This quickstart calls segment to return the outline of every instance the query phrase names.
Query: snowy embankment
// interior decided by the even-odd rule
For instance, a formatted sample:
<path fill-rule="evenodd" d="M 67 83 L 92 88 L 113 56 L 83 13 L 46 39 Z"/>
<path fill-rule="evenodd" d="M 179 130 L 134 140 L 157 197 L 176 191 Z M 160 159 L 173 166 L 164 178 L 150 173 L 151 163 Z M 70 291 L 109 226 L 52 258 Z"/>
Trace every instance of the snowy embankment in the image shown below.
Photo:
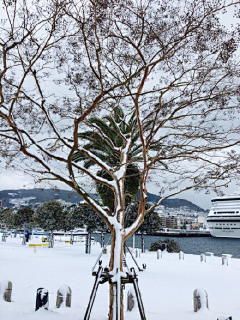
<path fill-rule="evenodd" d="M 85 245 L 79 242 L 73 245 L 63 242 L 55 242 L 55 246 L 52 250 L 45 247 L 32 247 L 21 245 L 21 238 L 8 238 L 6 243 L 0 241 L 0 280 L 10 280 L 13 286 L 12 297 L 12 302 L 6 302 L 0 299 L 0 319 L 13 320 L 83 320 L 94 281 L 91 271 L 101 250 L 98 244 L 92 245 L 92 254 L 85 255 Z M 148 320 L 215 320 L 219 317 L 227 317 L 232 316 L 233 320 L 240 320 L 240 259 L 229 259 L 229 265 L 222 265 L 221 257 L 207 257 L 207 262 L 200 262 L 200 257 L 196 255 L 185 255 L 184 260 L 179 260 L 179 255 L 164 252 L 162 259 L 157 260 L 157 252 L 146 252 L 137 259 L 138 264 L 146 263 L 147 269 L 139 274 L 139 283 L 146 314 Z M 91 316 L 91 320 L 106 320 L 108 311 L 108 283 L 99 286 Z M 56 309 L 56 299 L 57 291 L 64 283 L 72 289 L 72 307 Z M 209 310 L 205 309 L 196 313 L 193 312 L 193 291 L 197 288 L 205 289 L 208 295 L 209 305 Z M 49 311 L 41 309 L 35 312 L 36 290 L 41 287 L 49 290 Z M 125 320 L 135 320 L 140 319 L 137 307 L 131 312 L 125 312 Z M 128 267 L 135 266 L 129 254 L 127 254 Z M 103 258 L 103 266 L 107 265 L 109 256 L 105 254 Z M 125 296 L 132 285 L 127 284 L 125 290 Z M 127 304 L 125 299 L 125 310 Z"/>

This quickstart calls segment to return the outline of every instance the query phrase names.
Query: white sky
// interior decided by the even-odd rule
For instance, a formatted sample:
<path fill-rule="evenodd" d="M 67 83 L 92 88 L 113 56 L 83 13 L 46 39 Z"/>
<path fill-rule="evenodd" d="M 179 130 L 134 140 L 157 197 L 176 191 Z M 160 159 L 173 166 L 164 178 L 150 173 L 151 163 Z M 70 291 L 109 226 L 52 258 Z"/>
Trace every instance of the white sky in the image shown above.
<path fill-rule="evenodd" d="M 15 171 L 11 171 L 4 169 L 4 162 L 0 162 L 0 190 L 17 189 L 23 189 L 21 188 L 31 189 L 37 187 L 41 187 L 40 185 L 36 185 L 31 177 L 25 175 L 21 172 Z M 187 191 L 175 197 L 180 198 L 186 199 L 196 204 L 205 209 L 209 209 L 211 202 L 211 198 L 215 196 L 215 193 L 207 194 L 203 191 L 199 193 L 195 193 L 194 191 Z M 226 194 L 232 193 L 238 191 L 239 191 L 239 187 L 233 182 L 227 185 L 229 187 L 220 189 Z M 232 13 L 229 12 L 223 16 L 222 21 L 226 26 L 230 27 L 230 25 L 235 23 L 234 19 L 232 19 Z M 154 194 L 158 194 L 157 186 L 150 185 L 148 191 Z M 67 189 L 66 185 L 60 182 L 55 184 L 58 188 L 63 189 Z M 232 8 L 230 11 L 234 10 Z"/>

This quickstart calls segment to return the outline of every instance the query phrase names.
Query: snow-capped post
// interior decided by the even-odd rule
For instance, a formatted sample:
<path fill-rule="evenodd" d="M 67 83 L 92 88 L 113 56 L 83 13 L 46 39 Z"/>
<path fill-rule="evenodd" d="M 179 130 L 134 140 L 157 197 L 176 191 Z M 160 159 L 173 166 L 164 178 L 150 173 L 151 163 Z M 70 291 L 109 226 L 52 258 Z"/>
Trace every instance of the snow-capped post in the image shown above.
<path fill-rule="evenodd" d="M 7 280 L 2 280 L 0 284 L 0 289 L 2 297 L 3 297 L 4 301 L 9 302 L 11 302 L 12 286 L 12 282 Z"/>
<path fill-rule="evenodd" d="M 143 254 L 145 251 L 145 239 L 143 233 L 141 235 L 141 248 Z"/>
<path fill-rule="evenodd" d="M 58 290 L 57 292 L 56 307 L 59 308 L 64 305 L 64 306 L 69 307 L 71 307 L 71 303 L 72 291 L 70 287 L 66 285 L 62 285 Z"/>
<path fill-rule="evenodd" d="M 208 301 L 208 297 L 207 293 L 204 289 L 198 288 L 196 289 L 195 289 L 193 294 L 194 306 L 194 312 L 196 312 L 201 309 L 207 309 L 209 308 Z"/>
<path fill-rule="evenodd" d="M 227 265 L 228 267 L 228 258 L 226 256 L 222 256 L 222 265 Z"/>
<path fill-rule="evenodd" d="M 206 262 L 206 256 L 203 252 L 200 256 L 200 262 Z"/>
<path fill-rule="evenodd" d="M 134 309 L 135 301 L 135 297 L 134 293 L 132 289 L 129 289 L 127 296 L 127 311 L 132 311 L 133 307 Z"/>
<path fill-rule="evenodd" d="M 41 308 L 43 308 L 47 310 L 48 310 L 49 302 L 49 297 L 48 290 L 43 288 L 39 288 L 37 289 L 36 300 L 36 304 L 35 311 L 36 311 Z"/>
<path fill-rule="evenodd" d="M 3 232 L 2 237 L 2 242 L 6 242 L 7 234 L 8 233 Z"/>
<path fill-rule="evenodd" d="M 184 260 L 184 254 L 181 250 L 179 253 L 179 260 L 182 260 L 180 259 Z"/>
<path fill-rule="evenodd" d="M 162 257 L 162 252 L 159 248 L 157 251 L 157 259 L 163 258 Z"/>

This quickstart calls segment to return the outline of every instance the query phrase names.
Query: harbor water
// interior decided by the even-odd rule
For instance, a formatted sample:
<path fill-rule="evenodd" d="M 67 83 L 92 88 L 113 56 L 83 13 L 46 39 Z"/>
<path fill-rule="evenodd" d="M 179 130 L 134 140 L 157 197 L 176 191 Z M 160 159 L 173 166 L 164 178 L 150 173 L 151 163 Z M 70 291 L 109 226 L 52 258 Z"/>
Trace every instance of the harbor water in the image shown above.
<path fill-rule="evenodd" d="M 158 236 L 144 235 L 144 239 L 145 249 L 148 250 L 153 242 L 158 241 L 159 239 L 163 240 L 168 239 L 175 240 L 180 245 L 181 249 L 184 253 L 191 254 L 195 254 L 200 255 L 201 253 L 210 252 L 214 253 L 216 256 L 220 256 L 223 254 L 231 254 L 235 258 L 240 258 L 240 239 L 226 238 L 204 237 L 165 237 L 167 236 L 162 237 Z M 141 235 L 135 235 L 135 248 L 141 248 L 142 240 Z M 104 243 L 107 244 L 107 242 L 111 243 L 110 234 L 104 234 Z M 101 242 L 101 234 L 92 234 L 96 241 Z M 132 237 L 127 240 L 128 247 L 133 247 L 133 239 Z"/>

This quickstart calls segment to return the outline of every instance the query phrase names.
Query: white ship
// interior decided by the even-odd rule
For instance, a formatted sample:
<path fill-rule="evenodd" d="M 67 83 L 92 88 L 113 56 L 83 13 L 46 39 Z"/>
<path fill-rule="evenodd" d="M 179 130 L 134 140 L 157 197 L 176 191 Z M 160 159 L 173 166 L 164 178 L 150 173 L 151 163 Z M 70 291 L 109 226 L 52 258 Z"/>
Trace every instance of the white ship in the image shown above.
<path fill-rule="evenodd" d="M 207 218 L 207 222 L 208 228 L 210 232 L 213 237 L 223 237 L 236 238 L 240 238 L 240 193 L 236 193 L 226 196 L 216 197 L 211 200 L 212 204 L 210 211 Z"/>

